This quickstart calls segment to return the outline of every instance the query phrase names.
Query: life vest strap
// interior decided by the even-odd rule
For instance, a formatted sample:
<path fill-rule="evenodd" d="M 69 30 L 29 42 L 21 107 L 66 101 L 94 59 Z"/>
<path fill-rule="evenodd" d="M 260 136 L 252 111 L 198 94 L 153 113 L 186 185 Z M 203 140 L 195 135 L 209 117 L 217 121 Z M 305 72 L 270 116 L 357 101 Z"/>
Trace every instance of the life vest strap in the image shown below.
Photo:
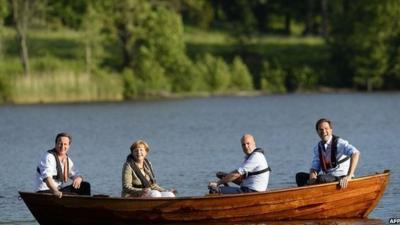
<path fill-rule="evenodd" d="M 54 156 L 56 164 L 57 175 L 52 176 L 52 178 L 59 181 L 64 182 L 61 177 L 62 177 L 62 173 L 61 164 L 59 160 L 58 159 L 55 148 L 54 148 L 47 151 L 48 153 Z M 69 162 L 69 158 L 67 154 L 67 168 L 63 168 L 69 170 Z M 39 166 L 37 166 L 37 169 L 36 169 L 39 175 L 43 175 L 42 174 L 40 170 Z M 68 170 L 68 175 L 69 173 L 69 171 Z"/>
<path fill-rule="evenodd" d="M 266 172 L 270 172 L 272 168 L 268 167 L 264 169 L 259 171 L 252 172 L 248 172 L 244 174 L 244 178 L 246 178 L 250 176 L 261 174 Z M 264 150 L 261 148 L 257 148 L 255 149 L 254 149 L 252 153 L 249 155 L 248 155 L 246 159 L 247 159 L 253 154 L 257 152 L 258 152 L 264 155 Z"/>
<path fill-rule="evenodd" d="M 351 157 L 350 156 L 346 156 L 346 157 L 342 159 L 337 162 L 337 165 L 339 165 L 344 162 L 350 159 Z"/>
<path fill-rule="evenodd" d="M 140 188 L 147 188 L 151 187 L 152 184 L 156 183 L 154 176 L 154 175 L 150 162 L 146 159 L 145 158 L 144 164 L 145 168 L 147 165 L 147 167 L 150 171 L 150 174 L 148 174 L 150 179 L 151 180 L 147 180 L 135 163 L 134 160 L 134 159 L 131 154 L 127 156 L 127 161 L 125 161 L 129 164 L 133 171 L 139 179 L 141 181 L 141 185 L 136 185 L 133 187 Z"/>
<path fill-rule="evenodd" d="M 245 174 L 245 177 L 253 176 L 254 175 L 258 175 L 266 172 L 270 172 L 272 171 L 270 167 L 269 167 L 265 168 L 265 169 L 253 172 L 249 172 Z"/>

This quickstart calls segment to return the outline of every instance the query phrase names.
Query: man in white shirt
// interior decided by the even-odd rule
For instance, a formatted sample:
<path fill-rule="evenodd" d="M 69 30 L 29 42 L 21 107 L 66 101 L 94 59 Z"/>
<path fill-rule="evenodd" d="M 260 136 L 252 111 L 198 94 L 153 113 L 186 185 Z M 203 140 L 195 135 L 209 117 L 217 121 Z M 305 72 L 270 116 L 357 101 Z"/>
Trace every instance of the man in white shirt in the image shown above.
<path fill-rule="evenodd" d="M 47 151 L 42 157 L 37 168 L 36 175 L 36 192 L 44 192 L 51 193 L 60 198 L 62 197 L 63 193 L 70 194 L 90 195 L 90 184 L 87 182 L 83 182 L 83 178 L 76 169 L 72 160 L 68 157 L 67 153 L 69 150 L 72 139 L 71 135 L 64 133 L 58 133 L 55 139 L 55 147 L 52 149 Z M 68 183 L 68 179 L 72 179 L 72 185 L 64 186 Z"/>
<path fill-rule="evenodd" d="M 359 159 L 360 151 L 350 144 L 347 141 L 332 134 L 333 130 L 331 121 L 325 118 L 322 118 L 317 121 L 315 128 L 321 140 L 314 148 L 313 152 L 314 152 L 310 173 L 300 173 L 296 174 L 296 181 L 299 187 L 307 184 L 324 183 L 339 181 L 340 188 L 346 188 L 349 182 L 354 175 Z M 321 170 L 322 174 L 318 175 Z"/>
<path fill-rule="evenodd" d="M 266 191 L 267 189 L 269 179 L 270 169 L 268 166 L 263 150 L 260 148 L 256 148 L 255 140 L 253 136 L 249 134 L 245 134 L 241 139 L 242 149 L 246 156 L 244 161 L 239 168 L 235 170 L 228 174 L 222 172 L 218 172 L 217 175 L 221 180 L 210 182 L 209 185 L 210 192 L 216 192 L 226 194 L 230 194 L 248 192 L 253 192 Z M 232 187 L 227 185 L 230 181 L 240 185 L 240 187 Z"/>

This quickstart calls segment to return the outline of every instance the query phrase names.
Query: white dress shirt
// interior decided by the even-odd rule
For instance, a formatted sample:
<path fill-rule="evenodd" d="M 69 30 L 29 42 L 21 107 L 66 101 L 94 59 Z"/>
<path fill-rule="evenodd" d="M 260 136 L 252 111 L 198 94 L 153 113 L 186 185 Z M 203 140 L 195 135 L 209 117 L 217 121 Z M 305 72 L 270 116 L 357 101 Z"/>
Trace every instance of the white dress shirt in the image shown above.
<path fill-rule="evenodd" d="M 35 169 L 36 173 L 35 186 L 35 191 L 40 191 L 49 190 L 49 188 L 45 182 L 44 181 L 45 178 L 52 177 L 57 175 L 57 172 L 56 159 L 53 154 L 46 152 L 41 158 L 38 167 L 40 171 L 40 175 Z M 78 171 L 76 169 L 72 160 L 68 157 L 69 172 L 68 177 L 72 179 L 73 179 L 78 176 L 80 176 Z M 65 183 L 54 179 L 54 180 L 57 185 L 59 189 L 65 186 L 67 184 Z M 63 164 L 61 164 L 62 173 L 63 175 L 64 169 Z"/>
<path fill-rule="evenodd" d="M 247 156 L 245 160 L 242 164 L 237 170 L 241 175 L 243 175 L 249 172 L 254 172 L 262 170 L 267 168 L 268 164 L 265 157 L 263 153 L 257 152 L 253 152 L 247 159 Z M 265 172 L 260 174 L 246 177 L 243 181 L 241 185 L 242 187 L 246 187 L 256 191 L 266 191 L 268 185 L 270 172 Z"/>
<path fill-rule="evenodd" d="M 337 161 L 339 161 L 343 159 L 348 156 L 350 157 L 355 153 L 359 153 L 359 150 L 358 150 L 347 141 L 341 138 L 338 138 L 337 151 Z M 330 175 L 336 176 L 338 177 L 347 175 L 349 170 L 351 158 L 333 168 L 328 169 L 326 173 Z M 320 162 L 319 153 L 318 147 L 319 143 L 314 147 L 313 151 L 314 153 L 311 168 L 318 172 L 322 171 L 321 170 Z M 323 157 L 325 156 L 326 161 L 329 162 L 331 161 L 331 152 L 332 136 L 325 145 L 325 152 L 323 153 Z"/>

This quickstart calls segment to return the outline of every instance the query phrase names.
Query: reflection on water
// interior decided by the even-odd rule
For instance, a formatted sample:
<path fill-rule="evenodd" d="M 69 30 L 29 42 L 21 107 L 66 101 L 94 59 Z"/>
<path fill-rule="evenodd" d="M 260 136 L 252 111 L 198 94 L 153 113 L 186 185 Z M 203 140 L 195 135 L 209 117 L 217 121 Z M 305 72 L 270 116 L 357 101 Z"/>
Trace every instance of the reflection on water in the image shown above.
<path fill-rule="evenodd" d="M 38 225 L 23 202 L 18 200 L 18 190 L 31 191 L 33 187 L 33 179 L 37 162 L 43 152 L 53 147 L 54 136 L 57 132 L 66 131 L 72 134 L 73 142 L 69 153 L 78 168 L 91 183 L 93 194 L 106 194 L 119 197 L 121 189 L 121 171 L 123 162 L 133 141 L 140 138 L 147 140 L 150 146 L 149 158 L 152 162 L 158 183 L 167 188 L 176 188 L 180 196 L 201 196 L 207 193 L 207 182 L 214 178 L 215 171 L 230 171 L 238 166 L 242 160 L 242 152 L 239 140 L 243 133 L 252 133 L 256 137 L 257 145 L 265 149 L 268 162 L 273 171 L 270 178 L 269 188 L 278 188 L 295 186 L 294 176 L 296 172 L 308 170 L 311 158 L 312 147 L 318 140 L 314 127 L 315 121 L 321 117 L 328 117 L 334 121 L 334 133 L 348 140 L 361 151 L 361 158 L 355 176 L 371 174 L 389 168 L 392 172 L 390 183 L 382 199 L 370 216 L 387 222 L 389 218 L 400 217 L 400 187 L 400 166 L 398 159 L 400 125 L 400 94 L 396 93 L 386 94 L 333 94 L 285 95 L 250 97 L 221 97 L 162 101 L 90 104 L 68 104 L 13 106 L 0 106 L 0 157 L 1 161 L 0 180 L 0 223 L 13 224 Z M 380 220 L 344 220 L 336 221 L 265 222 L 267 224 L 382 224 Z"/>
<path fill-rule="evenodd" d="M 163 223 L 158 225 L 382 225 L 386 224 L 381 220 L 377 219 L 340 219 L 336 220 L 318 220 L 296 221 L 272 221 L 252 223 L 237 223 L 233 222 L 217 223 L 208 222 L 194 223 Z M 35 220 L 26 220 L 24 221 L 18 221 L 0 222 L 0 225 L 26 225 L 37 224 Z M 137 225 L 149 225 L 148 223 L 144 224 L 140 224 L 134 223 Z M 151 225 L 157 225 L 155 222 Z"/>
<path fill-rule="evenodd" d="M 0 221 L 0 225 L 26 225 L 37 224 L 36 220 L 16 220 L 12 221 Z"/>
<path fill-rule="evenodd" d="M 233 225 L 382 225 L 384 224 L 382 220 L 376 219 L 344 219 L 338 220 L 319 220 L 299 221 L 282 221 L 276 222 L 252 223 L 242 223 L 236 224 L 236 223 Z M 222 225 L 224 224 L 219 224 Z"/>
<path fill-rule="evenodd" d="M 290 221 L 273 221 L 245 223 L 239 222 L 240 223 L 232 222 L 211 222 L 191 223 L 166 223 L 169 225 L 383 225 L 385 224 L 382 220 L 378 219 L 338 219 L 332 220 L 328 219 L 330 220 L 312 220 Z"/>

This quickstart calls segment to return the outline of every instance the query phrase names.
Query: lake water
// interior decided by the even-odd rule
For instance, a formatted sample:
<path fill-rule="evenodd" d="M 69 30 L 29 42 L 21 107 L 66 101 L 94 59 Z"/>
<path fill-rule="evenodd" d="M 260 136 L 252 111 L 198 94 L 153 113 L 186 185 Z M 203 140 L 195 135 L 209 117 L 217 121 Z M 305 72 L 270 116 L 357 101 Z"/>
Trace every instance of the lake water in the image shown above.
<path fill-rule="evenodd" d="M 272 170 L 269 187 L 274 188 L 295 186 L 294 174 L 299 171 L 308 171 L 310 164 L 313 146 L 319 141 L 314 128 L 315 121 L 321 117 L 328 117 L 334 122 L 334 133 L 348 140 L 362 152 L 356 176 L 365 175 L 388 169 L 392 171 L 390 184 L 380 203 L 370 215 L 370 220 L 345 220 L 340 222 L 318 221 L 298 222 L 294 224 L 386 224 L 390 218 L 400 218 L 400 165 L 399 160 L 400 140 L 400 93 L 377 93 L 373 94 L 305 94 L 247 97 L 226 97 L 198 98 L 158 101 L 113 103 L 0 106 L 0 224 L 15 224 L 38 225 L 23 202 L 18 199 L 18 190 L 27 191 L 33 190 L 33 179 L 37 163 L 42 153 L 53 147 L 55 134 L 62 131 L 70 132 L 74 138 L 69 154 L 85 177 L 92 185 L 92 193 L 119 196 L 121 188 L 121 168 L 132 142 L 140 138 L 147 140 L 151 149 L 148 157 L 152 161 L 159 184 L 168 188 L 177 188 L 179 196 L 204 195 L 207 191 L 207 184 L 218 170 L 230 171 L 241 163 L 243 156 L 239 140 L 242 134 L 251 133 L 255 136 L 258 147 L 263 147 Z"/>

